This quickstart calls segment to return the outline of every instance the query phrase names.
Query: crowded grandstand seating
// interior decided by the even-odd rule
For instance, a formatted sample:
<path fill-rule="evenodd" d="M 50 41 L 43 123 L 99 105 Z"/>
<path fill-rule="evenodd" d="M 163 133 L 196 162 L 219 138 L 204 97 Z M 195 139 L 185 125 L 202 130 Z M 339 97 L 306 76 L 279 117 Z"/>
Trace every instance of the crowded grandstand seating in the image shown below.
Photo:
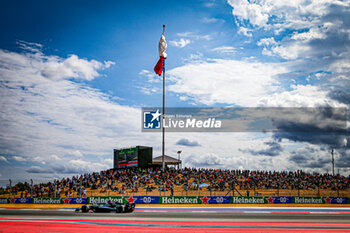
<path fill-rule="evenodd" d="M 63 197 L 114 196 L 129 196 L 133 195 L 141 196 L 145 195 L 158 196 L 211 196 L 239 195 L 246 196 L 349 196 L 349 177 L 337 175 L 333 176 L 329 174 L 307 173 L 300 171 L 261 171 L 239 170 L 207 169 L 186 168 L 182 169 L 168 168 L 163 174 L 160 169 L 142 169 L 135 168 L 123 170 L 109 170 L 96 173 L 86 174 L 49 182 L 44 184 L 34 185 L 33 190 L 33 196 L 38 197 Z M 30 188 L 28 184 L 12 186 L 11 197 L 30 197 L 31 193 Z M 9 197 L 10 193 L 8 188 L 0 197 Z"/>

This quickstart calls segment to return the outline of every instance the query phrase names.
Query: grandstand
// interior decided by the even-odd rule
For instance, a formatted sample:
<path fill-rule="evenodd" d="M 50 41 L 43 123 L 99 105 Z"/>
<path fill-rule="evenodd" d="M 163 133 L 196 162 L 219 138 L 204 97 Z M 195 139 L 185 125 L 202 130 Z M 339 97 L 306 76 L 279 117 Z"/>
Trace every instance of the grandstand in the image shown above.
<path fill-rule="evenodd" d="M 134 168 L 129 168 L 125 169 L 114 169 L 67 178 L 57 181 L 34 185 L 32 191 L 29 184 L 20 183 L 13 187 L 9 187 L 2 192 L 0 198 L 19 197 L 64 197 L 115 196 L 202 196 L 306 196 L 330 196 L 349 197 L 349 177 L 339 175 L 321 174 L 315 173 L 311 174 L 300 171 L 291 172 L 236 170 L 208 169 L 184 168 L 185 169 L 167 168 L 164 173 L 158 168 L 150 168 L 146 169 Z"/>

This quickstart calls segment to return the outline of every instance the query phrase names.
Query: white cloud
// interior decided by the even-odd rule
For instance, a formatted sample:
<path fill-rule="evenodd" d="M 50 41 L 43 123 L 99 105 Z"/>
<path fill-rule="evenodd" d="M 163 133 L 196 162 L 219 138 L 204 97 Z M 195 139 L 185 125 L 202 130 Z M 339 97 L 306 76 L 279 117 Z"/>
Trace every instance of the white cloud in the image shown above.
<path fill-rule="evenodd" d="M 259 101 L 259 106 L 278 107 L 322 107 L 326 106 L 331 107 L 345 107 L 336 101 L 329 98 L 328 95 L 328 91 L 323 90 L 317 86 L 307 85 L 292 85 L 290 91 L 286 91 L 278 93 L 275 93 L 269 96 L 262 97 Z"/>
<path fill-rule="evenodd" d="M 156 75 L 154 72 L 151 72 L 148 70 L 143 69 L 140 73 L 139 71 L 139 75 L 141 76 L 145 76 L 150 79 L 154 79 L 155 81 L 154 77 L 155 79 Z"/>
<path fill-rule="evenodd" d="M 88 60 L 78 58 L 78 56 L 74 55 L 70 55 L 67 59 L 61 60 L 63 59 L 55 57 L 51 57 L 46 61 L 42 61 L 40 65 L 42 66 L 41 69 L 42 75 L 47 78 L 53 79 L 72 78 L 79 78 L 89 80 L 93 79 L 99 75 L 97 70 L 106 68 L 110 67 L 110 65 L 115 63 L 108 61 L 103 64 L 95 60 L 88 61 Z"/>
<path fill-rule="evenodd" d="M 188 37 L 194 35 L 194 33 L 192 32 L 188 32 L 190 31 L 186 32 L 177 33 L 177 36 L 182 37 Z"/>
<path fill-rule="evenodd" d="M 311 28 L 309 31 L 305 32 L 298 33 L 294 33 L 291 38 L 293 40 L 299 40 L 308 41 L 314 39 L 324 39 L 326 38 L 325 31 L 321 31 L 321 29 L 319 28 Z"/>
<path fill-rule="evenodd" d="M 20 156 L 13 156 L 12 158 L 17 161 L 22 161 L 20 162 L 24 161 L 26 161 L 28 160 Z"/>
<path fill-rule="evenodd" d="M 3 162 L 9 163 L 7 159 L 3 156 L 0 156 L 0 161 L 5 161 Z"/>
<path fill-rule="evenodd" d="M 319 40 L 323 40 L 327 38 L 327 34 L 338 34 L 337 31 L 342 24 L 342 22 L 330 23 L 332 22 L 326 22 L 317 26 L 319 27 L 311 28 L 304 32 L 295 32 L 291 35 L 286 37 L 281 41 L 277 43 L 273 38 L 267 38 L 261 39 L 258 43 L 259 46 L 265 45 L 266 46 L 273 46 L 268 51 L 267 48 L 264 52 L 265 55 L 276 55 L 289 60 L 293 59 L 308 58 L 315 56 L 317 57 L 318 49 L 313 47 L 310 41 Z"/>
<path fill-rule="evenodd" d="M 177 36 L 186 38 L 190 38 L 192 40 L 212 40 L 213 38 L 213 36 L 208 34 L 204 35 L 197 34 L 193 32 L 183 32 L 181 33 L 177 33 Z"/>
<path fill-rule="evenodd" d="M 62 158 L 54 154 L 53 154 L 49 156 L 49 160 L 52 161 L 57 161 L 62 160 Z"/>
<path fill-rule="evenodd" d="M 254 25 L 260 26 L 260 27 L 264 26 L 267 22 L 269 17 L 268 13 L 265 11 L 264 6 L 261 5 L 253 2 L 254 3 L 249 3 L 248 1 L 242 0 L 229 0 L 228 3 L 233 7 L 233 11 L 232 11 L 234 15 L 243 20 L 248 20 Z"/>
<path fill-rule="evenodd" d="M 231 46 L 222 46 L 215 48 L 210 51 L 212 51 L 221 53 L 225 54 L 226 53 L 234 53 L 236 52 L 236 48 L 235 48 Z"/>
<path fill-rule="evenodd" d="M 262 53 L 263 55 L 272 56 L 273 56 L 273 55 L 272 51 L 268 49 L 265 47 L 264 46 Z"/>
<path fill-rule="evenodd" d="M 252 31 L 254 30 L 246 28 L 242 26 L 240 27 L 239 28 L 238 33 L 248 37 L 252 37 Z"/>
<path fill-rule="evenodd" d="M 181 158 L 183 161 L 183 166 L 192 167 L 227 169 L 225 168 L 236 169 L 239 167 L 246 169 L 269 170 L 286 170 L 293 169 L 298 170 L 297 166 L 291 166 L 291 164 L 288 160 L 289 154 L 284 152 L 279 156 L 275 156 L 273 159 L 268 156 L 260 155 L 252 156 L 251 154 L 242 152 L 245 149 L 263 150 L 267 148 L 265 142 L 270 141 L 271 132 L 264 135 L 260 134 L 242 133 L 197 133 L 190 134 L 186 133 L 185 137 L 187 137 L 191 140 L 195 140 L 199 142 L 201 146 L 199 147 L 186 147 L 181 154 Z M 285 142 L 281 142 L 281 146 L 288 145 L 289 141 Z M 173 154 L 176 156 L 176 147 L 175 146 Z M 300 146 L 294 143 L 293 147 L 298 147 Z M 216 142 L 213 149 L 213 142 Z M 254 147 L 251 145 L 257 145 Z M 202 156 L 198 156 L 199 153 Z"/>
<path fill-rule="evenodd" d="M 82 174 L 87 172 L 100 171 L 104 170 L 109 169 L 112 167 L 112 164 L 109 164 L 96 162 L 86 161 L 88 160 L 73 159 L 75 160 L 70 160 L 69 163 L 66 163 L 63 168 L 64 171 L 68 173 L 74 173 Z M 62 168 L 59 166 L 57 167 L 53 167 L 54 170 L 58 170 Z"/>
<path fill-rule="evenodd" d="M 329 6 L 336 2 L 332 0 L 326 0 L 322 1 L 316 0 L 310 0 L 284 1 L 272 0 L 266 1 L 260 0 L 256 1 L 240 0 L 228 0 L 229 5 L 233 7 L 232 13 L 241 21 L 245 20 L 249 21 L 252 25 L 267 29 L 292 28 L 301 28 L 310 27 L 315 24 L 317 24 L 320 17 L 325 15 L 330 11 Z"/>
<path fill-rule="evenodd" d="M 251 40 L 263 37 L 256 45 L 262 46 L 262 54 L 266 55 L 287 60 L 279 65 L 287 67 L 290 72 L 283 75 L 280 80 L 280 89 L 269 95 L 262 96 L 258 103 L 261 106 L 302 107 L 316 107 L 323 106 L 340 107 L 349 107 L 349 97 L 348 92 L 349 88 L 350 60 L 350 26 L 347 20 L 350 16 L 350 1 L 324 0 L 298 0 L 294 1 L 260 0 L 253 1 L 245 0 L 228 0 L 229 5 L 233 7 L 232 13 L 236 24 L 238 28 L 250 28 Z M 340 147 L 339 142 L 344 140 L 344 135 L 336 135 L 323 138 L 323 134 L 314 138 L 291 134 L 290 138 L 297 141 L 315 143 L 319 150 L 329 147 Z M 324 170 L 325 153 L 322 153 L 315 163 L 310 163 L 308 169 L 318 165 L 317 171 Z M 349 161 L 348 148 L 337 148 L 344 151 L 342 161 Z M 288 86 L 293 81 L 295 85 Z M 302 153 L 307 153 L 307 150 L 302 150 Z M 324 148 L 319 147 L 321 143 Z M 308 83 L 313 85 L 304 85 Z"/>
<path fill-rule="evenodd" d="M 348 80 L 350 77 L 349 75 L 350 71 L 350 48 L 344 48 L 344 51 L 337 54 L 337 53 L 332 54 L 337 58 L 330 64 L 329 69 L 329 70 L 333 71 L 333 72 L 338 74 L 338 77 L 336 78 Z"/>
<path fill-rule="evenodd" d="M 83 157 L 83 155 L 81 151 L 77 150 L 74 151 L 70 153 L 70 154 L 76 157 Z"/>
<path fill-rule="evenodd" d="M 207 40 L 208 41 L 213 39 L 213 36 L 211 35 L 202 35 L 200 36 L 195 37 L 198 39 L 205 40 Z"/>
<path fill-rule="evenodd" d="M 299 58 L 301 56 L 305 57 L 303 58 L 307 58 L 309 57 L 308 55 L 311 49 L 310 47 L 302 43 L 287 43 L 289 44 L 276 46 L 271 49 L 272 54 L 276 54 L 285 59 L 290 60 Z"/>
<path fill-rule="evenodd" d="M 47 56 L 35 50 L 26 49 L 32 52 L 18 53 L 0 50 L 0 82 L 7 85 L 0 85 L 0 150 L 18 156 L 17 160 L 22 157 L 48 167 L 53 165 L 52 161 L 62 157 L 62 164 L 66 164 L 68 156 L 79 156 L 84 152 L 84 158 L 89 155 L 93 155 L 93 159 L 89 159 L 90 164 L 98 163 L 98 157 L 102 155 L 112 155 L 113 148 L 140 144 L 140 138 L 151 141 L 150 136 L 141 137 L 140 126 L 140 109 L 120 105 L 112 101 L 109 96 L 82 83 L 78 83 L 66 79 L 68 73 L 72 73 L 77 78 L 88 78 L 97 77 L 99 68 L 106 68 L 110 63 L 103 64 L 95 61 L 80 60 L 77 55 L 72 55 L 67 59 L 51 56 Z M 49 67 L 60 67 L 65 62 L 63 66 L 66 71 L 48 75 L 44 75 L 42 71 L 50 62 Z M 6 158 L 2 155 L 1 160 L 7 162 Z"/>
<path fill-rule="evenodd" d="M 171 45 L 175 46 L 176 47 L 182 48 L 186 46 L 192 42 L 188 39 L 180 38 L 180 40 L 178 41 L 169 41 Z"/>
<path fill-rule="evenodd" d="M 215 6 L 216 4 L 215 5 L 215 0 L 211 1 L 208 1 L 204 3 L 204 6 L 208 8 L 211 8 Z"/>
<path fill-rule="evenodd" d="M 157 87 L 152 87 L 151 85 L 148 85 L 144 86 L 137 86 L 135 87 L 139 88 L 142 93 L 147 95 L 151 95 L 157 93 L 158 93 L 162 90 L 161 89 Z"/>
<path fill-rule="evenodd" d="M 180 94 L 184 94 L 193 98 L 195 102 L 209 105 L 216 103 L 236 104 L 244 106 L 255 106 L 262 97 L 270 95 L 275 90 L 278 83 L 274 76 L 286 72 L 285 68 L 278 64 L 253 62 L 233 60 L 221 60 L 217 59 L 184 65 L 168 71 L 170 77 L 172 82 L 168 87 L 169 90 Z"/>
<path fill-rule="evenodd" d="M 45 165 L 46 164 L 46 160 L 45 162 L 46 158 L 45 157 L 37 156 L 31 159 L 32 161 L 37 162 L 43 165 Z"/>
<path fill-rule="evenodd" d="M 192 53 L 188 56 L 190 57 L 184 58 L 182 59 L 183 63 L 190 63 L 190 62 L 192 63 L 200 61 L 203 57 L 203 54 L 199 52 L 195 53 Z"/>
<path fill-rule="evenodd" d="M 207 23 L 213 23 L 222 22 L 220 23 L 225 22 L 223 19 L 216 18 L 210 17 L 211 18 L 205 17 L 203 19 L 202 17 L 202 22 Z"/>
<path fill-rule="evenodd" d="M 228 4 L 233 7 L 232 13 L 239 29 L 238 33 L 251 37 L 257 31 L 259 36 L 262 30 L 275 34 L 276 38 L 278 37 L 278 42 L 276 42 L 274 37 L 260 39 L 258 46 L 264 46 L 262 54 L 270 56 L 277 56 L 289 60 L 314 58 L 319 59 L 332 58 L 337 53 L 344 49 L 349 50 L 349 48 L 339 48 L 341 44 L 348 44 L 350 39 L 348 25 L 344 20 L 349 17 L 349 13 L 350 1 L 345 2 L 330 0 L 308 0 L 286 1 L 270 0 L 266 1 L 262 0 L 255 1 L 241 0 L 228 0 Z"/>
<path fill-rule="evenodd" d="M 262 45 L 268 46 L 275 45 L 276 43 L 275 39 L 272 37 L 270 38 L 264 38 L 258 41 L 257 44 L 259 46 L 264 46 Z"/>
<path fill-rule="evenodd" d="M 19 39 L 16 43 L 19 47 L 20 48 L 24 50 L 26 50 L 32 52 L 40 53 L 43 46 L 42 45 L 38 43 L 28 42 L 20 40 Z"/>
<path fill-rule="evenodd" d="M 187 101 L 189 98 L 186 96 L 179 96 L 179 99 L 182 101 Z"/>
<path fill-rule="evenodd" d="M 87 160 L 82 160 L 78 159 L 68 160 L 66 158 L 65 162 L 55 163 L 55 161 L 51 161 L 47 166 L 32 166 L 26 169 L 26 171 L 30 174 L 37 174 L 36 176 L 38 178 L 39 174 L 43 174 L 45 178 L 45 176 L 48 176 L 44 174 L 49 174 L 54 175 L 51 177 L 57 177 L 57 174 L 59 174 L 58 177 L 67 176 L 64 174 L 75 174 L 73 175 L 80 174 L 88 173 L 105 170 L 111 168 L 112 164 L 108 164 L 104 163 L 104 164 L 96 162 L 92 162 Z"/>
<path fill-rule="evenodd" d="M 51 171 L 45 168 L 37 166 L 32 166 L 26 169 L 26 171 L 30 173 L 50 173 Z"/>
<path fill-rule="evenodd" d="M 107 159 L 103 160 L 104 163 L 109 165 L 110 166 L 114 165 L 113 164 L 113 159 Z"/>

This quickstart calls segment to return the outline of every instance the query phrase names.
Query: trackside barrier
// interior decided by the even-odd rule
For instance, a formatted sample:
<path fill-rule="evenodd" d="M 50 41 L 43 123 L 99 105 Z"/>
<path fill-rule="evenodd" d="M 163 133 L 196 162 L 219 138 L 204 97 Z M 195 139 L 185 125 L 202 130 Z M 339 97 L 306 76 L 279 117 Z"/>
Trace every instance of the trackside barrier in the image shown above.
<path fill-rule="evenodd" d="M 109 201 L 113 201 L 117 203 L 127 203 L 127 202 L 139 204 L 268 204 L 340 204 L 350 204 L 350 198 L 346 197 L 304 197 L 282 196 L 256 197 L 232 196 L 106 196 L 102 197 L 77 198 L 4 198 L 0 198 L 0 204 L 77 204 L 94 204 L 105 203 Z"/>

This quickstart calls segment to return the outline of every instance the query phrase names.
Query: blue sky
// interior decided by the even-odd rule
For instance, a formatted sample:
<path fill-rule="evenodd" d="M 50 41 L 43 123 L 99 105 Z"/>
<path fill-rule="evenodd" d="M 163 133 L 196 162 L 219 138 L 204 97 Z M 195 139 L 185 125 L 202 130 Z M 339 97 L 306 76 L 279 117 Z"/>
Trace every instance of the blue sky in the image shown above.
<path fill-rule="evenodd" d="M 168 51 L 170 55 L 166 65 L 170 69 L 183 63 L 182 58 L 186 57 L 195 52 L 207 50 L 223 45 L 240 44 L 235 41 L 235 29 L 231 27 L 233 21 L 230 8 L 223 4 L 215 4 L 215 7 L 205 7 L 205 2 L 199 1 L 172 1 L 165 4 L 161 1 L 107 1 L 97 4 L 93 1 L 62 1 L 53 2 L 39 1 L 35 3 L 21 2 L 21 9 L 18 8 L 18 2 L 3 2 L 2 23 L 1 27 L 5 32 L 5 37 L 0 38 L 4 49 L 18 51 L 17 40 L 40 43 L 44 45 L 43 50 L 47 55 L 54 55 L 65 57 L 71 54 L 76 54 L 82 58 L 100 60 L 109 60 L 117 63 L 107 71 L 106 75 L 90 82 L 89 85 L 97 88 L 104 92 L 111 92 L 115 95 L 126 100 L 124 104 L 133 104 L 138 106 L 142 104 L 154 104 L 159 98 L 143 98 L 142 93 L 135 91 L 135 83 L 142 82 L 142 78 L 138 79 L 139 72 L 144 69 L 151 69 L 157 61 L 157 45 L 163 24 L 166 24 L 166 35 L 173 40 L 178 39 L 177 33 L 191 32 L 198 36 L 217 38 L 215 40 L 195 39 L 185 50 L 170 45 Z M 204 19 L 218 19 L 217 23 L 206 23 Z M 171 98 L 169 104 L 176 105 L 177 99 Z M 143 99 L 142 103 L 138 102 L 141 97 Z"/>
<path fill-rule="evenodd" d="M 158 59 L 158 43 L 162 30 L 162 24 L 166 24 L 166 39 L 168 43 L 166 66 L 167 80 L 167 106 L 175 107 L 228 106 L 257 107 L 349 107 L 350 40 L 349 1 L 295 1 L 291 2 L 234 0 L 222 1 L 100 1 L 1 1 L 0 6 L 0 82 L 1 86 L 0 163 L 0 179 L 32 177 L 38 179 L 48 179 L 112 167 L 112 149 L 125 146 L 142 145 L 154 146 L 154 155 L 160 155 L 160 134 L 145 134 L 140 131 L 140 106 L 161 106 L 161 79 L 154 74 L 153 68 Z M 175 155 L 177 150 L 182 149 L 185 166 L 225 168 L 295 170 L 300 168 L 310 171 L 325 172 L 330 169 L 330 148 L 336 148 L 337 165 L 344 173 L 348 173 L 350 155 L 347 134 L 333 135 L 312 135 L 244 133 L 192 134 L 171 133 L 167 135 L 167 154 Z"/>

